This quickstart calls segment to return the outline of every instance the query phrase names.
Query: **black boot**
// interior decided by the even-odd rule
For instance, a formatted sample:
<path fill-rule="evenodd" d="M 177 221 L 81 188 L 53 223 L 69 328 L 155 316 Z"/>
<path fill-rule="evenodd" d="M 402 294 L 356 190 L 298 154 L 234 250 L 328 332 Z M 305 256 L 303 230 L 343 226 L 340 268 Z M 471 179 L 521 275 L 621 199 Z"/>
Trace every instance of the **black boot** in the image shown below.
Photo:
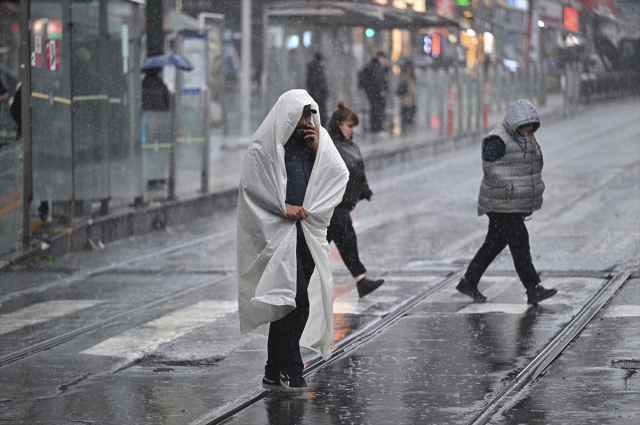
<path fill-rule="evenodd" d="M 474 302 L 478 303 L 482 303 L 486 302 L 487 298 L 478 290 L 477 285 L 473 285 L 468 283 L 463 277 L 460 281 L 456 288 L 457 291 L 472 298 Z"/>
<path fill-rule="evenodd" d="M 557 289 L 553 288 L 554 289 L 546 289 L 539 284 L 534 287 L 527 290 L 528 304 L 536 304 L 541 301 L 551 297 L 557 293 Z"/>
<path fill-rule="evenodd" d="M 384 279 L 372 280 L 364 277 L 356 283 L 359 296 L 361 298 L 372 292 L 379 287 L 384 283 Z"/>

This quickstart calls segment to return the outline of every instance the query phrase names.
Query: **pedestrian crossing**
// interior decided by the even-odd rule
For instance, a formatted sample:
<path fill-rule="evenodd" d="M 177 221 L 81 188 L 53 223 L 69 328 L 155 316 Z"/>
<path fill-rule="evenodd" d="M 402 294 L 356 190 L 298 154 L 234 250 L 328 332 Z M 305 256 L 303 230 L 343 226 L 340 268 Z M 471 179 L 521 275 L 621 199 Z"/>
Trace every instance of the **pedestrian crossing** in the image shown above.
<path fill-rule="evenodd" d="M 604 312 L 603 317 L 640 317 L 640 306 L 636 305 L 612 305 Z"/>
<path fill-rule="evenodd" d="M 458 311 L 458 313 L 463 314 L 479 314 L 494 313 L 517 314 L 524 314 L 531 305 L 527 304 L 515 304 L 493 303 L 484 303 L 482 304 L 471 304 Z"/>
<path fill-rule="evenodd" d="M 145 353 L 151 352 L 158 348 L 161 344 L 172 341 L 222 317 L 238 311 L 238 304 L 237 300 L 224 301 L 217 300 L 213 301 L 202 301 L 185 308 L 178 310 L 108 339 L 81 352 L 81 354 L 122 358 L 126 359 L 139 357 Z"/>
<path fill-rule="evenodd" d="M 532 306 L 527 304 L 526 291 L 517 277 L 490 277 L 482 277 L 479 287 L 480 291 L 487 297 L 487 302 L 482 304 L 470 304 L 458 309 L 457 314 L 483 314 L 490 313 L 523 314 Z M 541 283 L 545 288 L 558 288 L 558 293 L 553 297 L 544 301 L 541 305 L 551 306 L 556 305 L 575 306 L 580 305 L 593 296 L 601 286 L 605 283 L 605 279 L 591 278 L 545 278 Z M 433 304 L 439 304 L 468 303 L 471 299 L 455 290 L 455 285 L 451 285 L 428 299 L 424 303 Z"/>
<path fill-rule="evenodd" d="M 106 302 L 102 300 L 53 300 L 35 304 L 10 313 L 0 315 L 0 335 L 5 334 L 19 330 L 25 327 L 43 323 L 53 319 L 59 318 L 94 306 Z"/>
<path fill-rule="evenodd" d="M 163 344 L 174 341 L 208 324 L 213 324 L 220 319 L 235 320 L 229 314 L 237 314 L 238 305 L 236 300 L 205 300 L 171 312 L 115 335 L 83 350 L 80 354 L 130 360 L 140 358 L 145 354 L 154 352 Z M 424 290 L 425 285 L 443 278 L 436 275 L 385 275 L 386 283 L 375 292 L 363 298 L 359 297 L 356 288 L 351 279 L 338 279 L 337 286 L 343 291 L 337 291 L 333 309 L 336 316 L 369 314 L 383 315 L 396 308 L 418 290 Z M 460 304 L 453 312 L 449 306 L 446 311 L 464 315 L 497 313 L 519 315 L 526 313 L 532 307 L 526 303 L 526 295 L 517 277 L 484 277 L 479 288 L 488 298 L 488 302 L 483 304 L 470 303 L 469 298 L 455 291 L 455 283 L 428 298 L 423 302 L 435 305 L 440 303 L 449 305 Z M 40 303 L 9 313 L 0 315 L 0 336 L 32 325 L 42 323 L 102 304 L 106 300 L 55 300 Z M 543 305 L 580 305 L 593 295 L 604 284 L 604 279 L 592 278 L 547 278 L 541 283 L 545 286 L 558 288 L 558 295 L 545 301 Z M 640 317 L 640 307 L 631 305 L 610 306 L 603 314 L 604 317 Z"/>

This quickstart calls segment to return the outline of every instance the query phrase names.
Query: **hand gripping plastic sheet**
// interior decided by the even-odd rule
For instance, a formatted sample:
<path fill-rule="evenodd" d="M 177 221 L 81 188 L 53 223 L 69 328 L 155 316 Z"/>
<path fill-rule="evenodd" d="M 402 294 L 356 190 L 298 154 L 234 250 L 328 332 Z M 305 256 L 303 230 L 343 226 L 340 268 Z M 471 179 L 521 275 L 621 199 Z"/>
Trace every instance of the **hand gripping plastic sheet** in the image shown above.
<path fill-rule="evenodd" d="M 245 156 L 239 190 L 237 234 L 237 249 L 239 306 L 241 333 L 267 334 L 269 323 L 285 316 L 295 308 L 296 282 L 296 222 L 286 217 L 285 200 L 287 180 L 284 159 L 284 147 L 302 114 L 303 107 L 309 103 L 318 111 L 317 104 L 305 90 L 291 90 L 281 96 L 256 132 Z M 309 214 L 300 224 L 315 263 L 315 269 L 309 284 L 310 313 L 300 344 L 319 351 L 325 359 L 330 357 L 334 342 L 333 327 L 333 285 L 326 231 L 336 205 L 341 202 L 349 175 L 347 169 L 326 130 L 320 127 L 320 116 L 312 113 L 312 122 L 319 131 L 319 147 L 302 206 Z"/>

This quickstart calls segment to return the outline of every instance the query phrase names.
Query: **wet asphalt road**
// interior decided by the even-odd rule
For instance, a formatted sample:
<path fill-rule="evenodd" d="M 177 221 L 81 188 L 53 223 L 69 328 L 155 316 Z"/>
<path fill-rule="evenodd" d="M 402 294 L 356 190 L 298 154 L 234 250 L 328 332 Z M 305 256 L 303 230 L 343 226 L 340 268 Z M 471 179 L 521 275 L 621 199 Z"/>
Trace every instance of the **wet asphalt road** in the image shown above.
<path fill-rule="evenodd" d="M 309 424 L 464 423 L 547 345 L 617 270 L 639 271 L 640 261 L 640 101 L 627 101 L 593 107 L 577 117 L 542 125 L 537 136 L 544 153 L 545 203 L 529 222 L 533 258 L 545 286 L 557 287 L 560 294 L 536 307 L 527 306 L 507 249 L 491 267 L 479 287 L 490 299 L 485 305 L 471 304 L 449 286 L 415 306 L 399 320 L 341 358 L 309 376 L 312 392 L 299 396 L 272 394 L 230 419 L 229 423 Z M 258 387 L 266 357 L 266 342 L 238 335 L 235 278 L 235 215 L 231 211 L 178 228 L 112 244 L 104 250 L 70 254 L 52 263 L 36 264 L 0 275 L 0 362 L 17 351 L 85 327 L 85 331 L 63 343 L 0 367 L 0 423 L 188 424 Z M 381 320 L 411 298 L 442 282 L 451 272 L 462 271 L 485 237 L 487 218 L 475 216 L 476 200 L 482 172 L 477 147 L 466 147 L 368 171 L 374 201 L 361 203 L 353 214 L 363 261 L 373 276 L 384 275 L 388 282 L 378 291 L 360 300 L 335 248 L 332 253 L 336 284 L 336 340 L 342 340 Z M 585 331 L 518 401 L 493 419 L 497 423 L 639 423 L 638 378 L 632 371 L 611 367 L 612 359 L 639 357 L 638 279 L 631 279 Z M 315 355 L 305 350 L 306 360 Z"/>

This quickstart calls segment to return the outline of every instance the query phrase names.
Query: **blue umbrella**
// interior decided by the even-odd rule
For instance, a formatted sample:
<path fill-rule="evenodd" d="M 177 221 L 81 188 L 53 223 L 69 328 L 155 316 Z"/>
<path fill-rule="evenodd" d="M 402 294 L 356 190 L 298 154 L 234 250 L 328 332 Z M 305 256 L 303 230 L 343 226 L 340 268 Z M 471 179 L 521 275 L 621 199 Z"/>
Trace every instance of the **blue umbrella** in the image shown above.
<path fill-rule="evenodd" d="M 161 68 L 167 66 L 174 66 L 179 69 L 189 71 L 193 69 L 193 65 L 183 56 L 178 54 L 174 54 L 171 50 L 165 55 L 156 56 L 145 58 L 143 62 L 142 70 L 154 68 Z"/>

